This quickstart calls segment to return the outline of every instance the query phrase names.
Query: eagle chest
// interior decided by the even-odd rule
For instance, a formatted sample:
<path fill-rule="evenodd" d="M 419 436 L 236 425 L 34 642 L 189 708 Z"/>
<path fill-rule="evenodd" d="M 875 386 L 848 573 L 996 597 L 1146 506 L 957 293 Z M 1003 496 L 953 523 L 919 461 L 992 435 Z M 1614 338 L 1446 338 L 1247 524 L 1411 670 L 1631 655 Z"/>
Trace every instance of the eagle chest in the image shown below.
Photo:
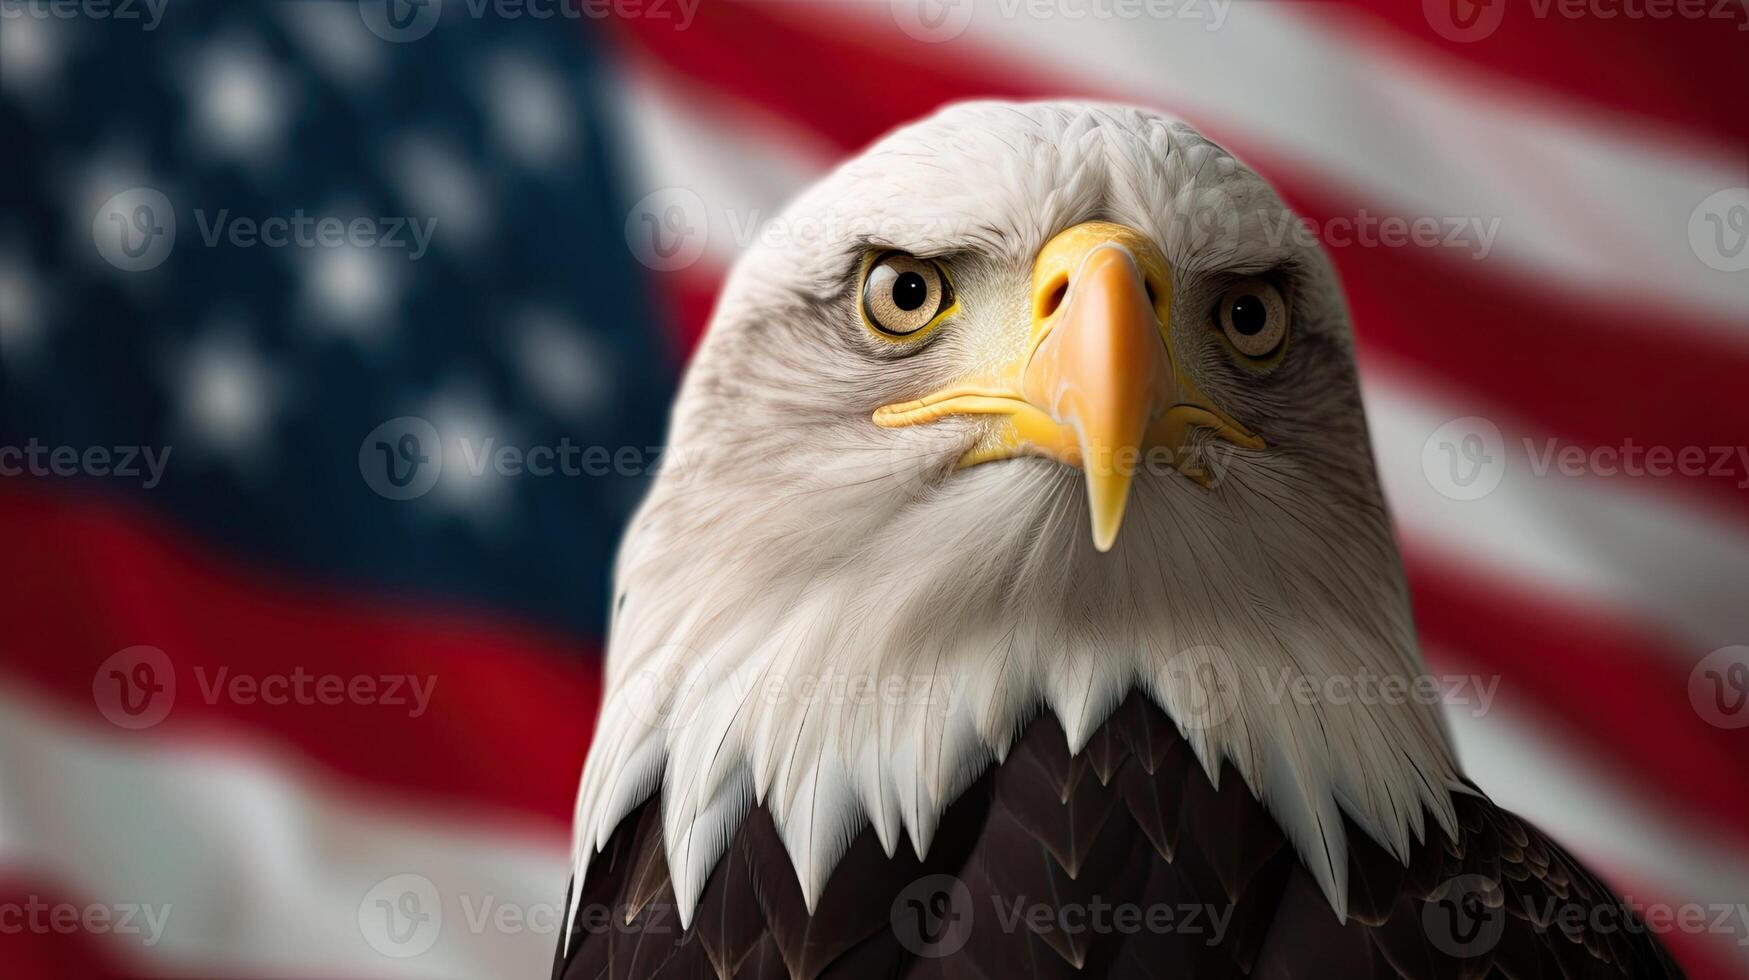
<path fill-rule="evenodd" d="M 1478 797 L 1459 800 L 1460 839 L 1451 841 L 1433 826 L 1406 866 L 1350 824 L 1348 919 L 1340 921 L 1271 816 L 1229 770 L 1216 788 L 1171 721 L 1145 698 L 1132 694 L 1078 755 L 1070 756 L 1062 730 L 1048 714 L 1033 722 L 1002 763 L 993 766 L 949 807 L 924 859 L 903 844 L 888 858 L 871 830 L 853 840 L 811 916 L 771 816 L 760 806 L 749 812 L 709 879 L 689 926 L 681 926 L 663 847 L 658 795 L 628 815 L 589 867 L 569 943 L 555 965 L 554 978 L 641 978 L 1114 977 L 1542 977 L 1675 975 L 1665 955 L 1638 932 L 1575 933 L 1533 921 L 1538 909 L 1565 902 L 1609 902 L 1608 892 L 1541 835 Z"/>

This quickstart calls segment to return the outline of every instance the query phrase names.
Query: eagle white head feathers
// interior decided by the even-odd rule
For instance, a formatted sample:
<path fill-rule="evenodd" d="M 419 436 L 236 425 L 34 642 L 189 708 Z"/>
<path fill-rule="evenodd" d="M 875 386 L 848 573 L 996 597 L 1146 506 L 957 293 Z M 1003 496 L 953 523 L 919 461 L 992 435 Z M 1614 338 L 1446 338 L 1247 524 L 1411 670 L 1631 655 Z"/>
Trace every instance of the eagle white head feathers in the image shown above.
<path fill-rule="evenodd" d="M 1403 574 L 1371 458 L 1342 294 L 1329 264 L 1265 181 L 1184 123 L 1136 109 L 1082 103 L 961 104 L 889 136 L 796 200 L 735 268 L 673 412 L 670 459 L 627 532 L 619 559 L 604 702 L 582 782 L 576 822 L 577 881 L 626 815 L 660 792 L 662 842 L 683 923 L 751 807 L 769 810 L 811 911 L 852 839 L 870 827 L 889 855 L 902 845 L 926 854 L 944 809 L 1007 751 L 1032 717 L 1054 714 L 1075 753 L 1133 689 L 1173 719 L 1212 780 L 1228 766 L 1278 822 L 1340 917 L 1348 899 L 1345 818 L 1403 861 L 1431 818 L 1453 833 L 1453 795 L 1464 787 L 1436 707 L 1419 698 L 1300 697 L 1302 680 L 1422 675 Z"/>

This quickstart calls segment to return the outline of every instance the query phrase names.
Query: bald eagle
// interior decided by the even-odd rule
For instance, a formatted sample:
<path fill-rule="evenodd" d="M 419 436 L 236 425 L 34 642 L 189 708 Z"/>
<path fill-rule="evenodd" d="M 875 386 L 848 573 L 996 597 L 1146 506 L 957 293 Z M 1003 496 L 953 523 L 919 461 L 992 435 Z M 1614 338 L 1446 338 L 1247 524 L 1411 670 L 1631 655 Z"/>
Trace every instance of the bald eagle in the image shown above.
<path fill-rule="evenodd" d="M 1677 969 L 1627 908 L 1541 832 L 1490 803 L 1459 768 L 1418 651 L 1405 582 L 1369 447 L 1342 290 L 1323 252 L 1259 176 L 1181 121 L 1118 105 L 968 103 L 893 133 L 800 196 L 735 267 L 673 411 L 669 459 L 622 541 L 602 709 L 579 789 L 574 873 L 555 978 L 1671 976 Z"/>

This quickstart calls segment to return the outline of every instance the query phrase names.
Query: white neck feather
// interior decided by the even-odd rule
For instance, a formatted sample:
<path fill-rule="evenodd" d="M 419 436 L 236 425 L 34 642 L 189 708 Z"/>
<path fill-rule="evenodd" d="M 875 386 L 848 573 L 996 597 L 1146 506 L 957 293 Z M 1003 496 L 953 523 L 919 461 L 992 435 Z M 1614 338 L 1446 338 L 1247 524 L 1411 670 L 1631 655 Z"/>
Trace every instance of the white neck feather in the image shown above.
<path fill-rule="evenodd" d="M 1088 541 L 1077 472 L 1036 459 L 979 467 L 948 480 L 925 508 L 843 508 L 827 490 L 876 478 L 860 466 L 821 474 L 812 460 L 797 458 L 791 494 L 688 493 L 689 481 L 671 472 L 639 514 L 620 560 L 624 598 L 611 635 L 607 689 L 577 808 L 576 878 L 628 813 L 659 790 L 671 877 L 684 924 L 738 824 L 756 803 L 769 809 L 811 910 L 854 835 L 870 826 L 890 855 L 903 837 L 924 854 L 945 808 L 1008 748 L 1037 711 L 1053 713 L 1076 753 L 1132 687 L 1148 694 L 1179 726 L 1212 780 L 1228 765 L 1277 819 L 1340 916 L 1345 915 L 1347 852 L 1343 815 L 1404 860 L 1428 813 L 1452 832 L 1451 792 L 1463 785 L 1435 705 L 1327 697 L 1329 678 L 1417 677 L 1423 673 L 1394 546 L 1380 505 L 1336 508 L 1295 482 L 1291 459 L 1256 465 L 1240 453 L 1215 494 L 1178 479 L 1140 484 L 1117 549 L 1099 556 Z M 892 478 L 891 458 L 867 464 Z"/>

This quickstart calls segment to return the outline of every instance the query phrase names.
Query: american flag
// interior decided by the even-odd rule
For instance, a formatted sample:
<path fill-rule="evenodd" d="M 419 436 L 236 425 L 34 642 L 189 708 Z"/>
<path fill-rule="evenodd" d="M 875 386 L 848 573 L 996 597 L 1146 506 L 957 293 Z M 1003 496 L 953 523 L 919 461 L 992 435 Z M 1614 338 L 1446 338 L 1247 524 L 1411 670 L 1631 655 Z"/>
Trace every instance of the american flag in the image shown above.
<path fill-rule="evenodd" d="M 1144 104 L 1183 116 L 1272 180 L 1330 250 L 1350 295 L 1376 453 L 1403 544 L 1426 654 L 1437 673 L 1481 680 L 1447 708 L 1467 771 L 1500 803 L 1545 826 L 1640 906 L 1670 913 L 1661 936 L 1694 977 L 1749 977 L 1749 143 L 1749 11 L 1740 0 L 1346 0 L 1318 3 L 1212 0 L 743 0 L 3 0 L 0 111 L 7 148 L 0 253 L 0 971 L 5 976 L 508 977 L 544 975 L 559 934 L 574 788 L 593 723 L 614 542 L 660 456 L 667 403 L 728 267 L 792 193 L 890 128 L 961 98 L 1086 96 Z"/>

